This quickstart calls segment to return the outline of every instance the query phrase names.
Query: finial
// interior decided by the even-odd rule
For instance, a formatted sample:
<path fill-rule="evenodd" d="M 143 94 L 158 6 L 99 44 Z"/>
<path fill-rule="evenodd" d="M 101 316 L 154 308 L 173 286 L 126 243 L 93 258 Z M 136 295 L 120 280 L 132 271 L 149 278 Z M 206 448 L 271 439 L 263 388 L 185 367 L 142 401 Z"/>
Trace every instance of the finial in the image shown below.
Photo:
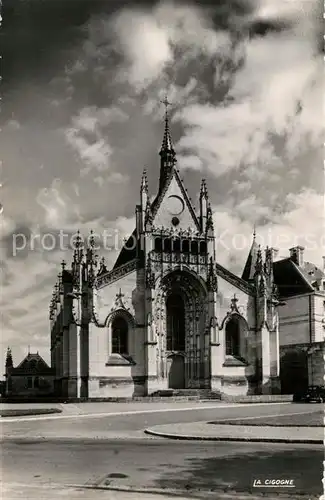
<path fill-rule="evenodd" d="M 168 101 L 167 96 L 166 96 L 164 100 L 160 101 L 165 107 L 165 127 L 162 145 L 161 150 L 161 152 L 169 152 L 173 154 L 174 156 L 174 149 L 173 149 L 171 137 L 169 128 L 168 111 L 168 107 L 172 104 Z"/>
<path fill-rule="evenodd" d="M 63 259 L 61 263 L 62 271 L 64 271 L 66 266 L 66 263 Z"/>
<path fill-rule="evenodd" d="M 148 192 L 148 187 L 147 172 L 146 168 L 144 168 L 141 181 L 141 190 L 147 192 Z"/>
<path fill-rule="evenodd" d="M 256 225 L 254 222 L 253 233 L 253 241 L 257 240 L 256 239 Z"/>
<path fill-rule="evenodd" d="M 200 194 L 200 198 L 204 198 L 203 197 L 207 198 L 208 194 L 206 183 L 206 180 L 204 179 L 202 179 L 201 183 Z"/>
<path fill-rule="evenodd" d="M 94 233 L 93 230 L 90 230 L 90 235 L 88 241 L 90 247 L 93 248 L 95 245 Z"/>

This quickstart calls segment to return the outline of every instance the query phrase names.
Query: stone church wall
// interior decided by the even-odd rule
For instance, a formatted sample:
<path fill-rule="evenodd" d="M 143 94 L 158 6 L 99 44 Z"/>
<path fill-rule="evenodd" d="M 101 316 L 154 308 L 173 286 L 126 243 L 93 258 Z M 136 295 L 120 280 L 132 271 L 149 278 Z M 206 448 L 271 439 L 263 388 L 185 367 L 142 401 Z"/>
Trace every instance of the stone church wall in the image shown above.
<path fill-rule="evenodd" d="M 95 308 L 98 324 L 90 323 L 89 329 L 89 397 L 130 397 L 142 391 L 141 386 L 145 372 L 144 359 L 143 328 L 137 328 L 134 316 L 134 301 L 137 300 L 135 293 L 137 278 L 136 270 L 111 284 L 97 291 L 95 301 Z M 120 290 L 122 294 L 121 300 L 125 308 L 134 320 L 134 324 L 129 326 L 129 335 L 128 339 L 129 349 L 129 354 L 133 362 L 132 364 L 121 365 L 125 360 L 120 356 L 113 356 L 111 349 L 111 332 L 109 318 L 110 313 L 120 308 L 121 304 L 116 298 Z"/>
<path fill-rule="evenodd" d="M 222 330 L 219 330 L 219 336 L 220 346 L 213 349 L 215 354 L 213 354 L 221 357 L 220 373 L 212 373 L 212 382 L 214 390 L 219 390 L 225 394 L 230 395 L 247 395 L 250 391 L 250 380 L 253 376 L 255 371 L 255 352 L 249 348 L 255 339 L 254 326 L 255 328 L 254 300 L 246 293 L 242 291 L 222 278 L 218 276 L 217 312 L 217 316 L 219 327 L 223 326 Z M 223 323 L 231 311 L 232 299 L 237 298 L 236 305 L 239 313 L 246 321 L 249 328 L 244 330 L 240 340 L 240 351 L 248 365 L 244 365 L 234 359 L 226 359 L 226 350 L 225 323 Z"/>

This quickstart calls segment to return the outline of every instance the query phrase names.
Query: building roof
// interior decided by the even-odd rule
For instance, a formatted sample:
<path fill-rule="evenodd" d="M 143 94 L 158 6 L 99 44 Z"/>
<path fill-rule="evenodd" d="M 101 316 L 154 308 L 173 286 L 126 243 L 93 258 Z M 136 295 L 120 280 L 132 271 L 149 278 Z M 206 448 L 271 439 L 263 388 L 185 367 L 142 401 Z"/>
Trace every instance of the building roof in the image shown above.
<path fill-rule="evenodd" d="M 273 266 L 274 274 L 274 279 L 279 291 L 280 297 L 288 297 L 310 293 L 314 291 L 313 287 L 305 272 L 293 262 L 291 258 L 287 258 L 274 262 Z"/>
<path fill-rule="evenodd" d="M 314 288 L 318 290 L 322 290 L 322 284 L 325 277 L 325 273 L 314 264 L 309 262 L 304 262 L 304 263 L 300 268 L 305 277 L 308 281 Z"/>
<path fill-rule="evenodd" d="M 135 246 L 134 244 L 136 237 L 136 229 L 134 229 L 134 230 L 126 242 L 123 246 L 115 263 L 113 267 L 113 269 L 115 269 L 131 261 L 136 258 L 137 254 L 136 244 Z"/>
<path fill-rule="evenodd" d="M 14 374 L 26 374 L 31 375 L 52 374 L 54 371 L 54 369 L 49 367 L 42 357 L 41 357 L 38 352 L 36 354 L 32 353 L 28 353 L 28 354 L 21 362 L 16 368 L 12 368 L 11 373 Z"/>

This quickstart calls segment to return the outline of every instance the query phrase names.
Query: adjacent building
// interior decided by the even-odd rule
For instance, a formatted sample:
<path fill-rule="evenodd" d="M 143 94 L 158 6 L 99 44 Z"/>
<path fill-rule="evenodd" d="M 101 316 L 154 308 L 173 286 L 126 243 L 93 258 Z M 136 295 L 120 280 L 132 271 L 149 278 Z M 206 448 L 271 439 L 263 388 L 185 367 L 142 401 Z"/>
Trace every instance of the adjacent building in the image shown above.
<path fill-rule="evenodd" d="M 31 398 L 43 396 L 50 396 L 54 394 L 55 369 L 49 367 L 42 357 L 38 353 L 28 353 L 26 357 L 22 360 L 20 364 L 15 367 L 13 364 L 11 349 L 8 348 L 6 357 L 5 372 L 5 385 L 4 396 L 10 398 Z"/>
<path fill-rule="evenodd" d="M 279 317 L 279 348 L 281 392 L 285 394 L 291 394 L 310 385 L 324 385 L 324 362 L 325 352 L 324 345 L 325 323 L 325 272 L 313 264 L 304 260 L 304 247 L 299 246 L 289 249 L 287 258 L 276 260 L 277 251 L 273 249 L 273 277 L 278 291 L 279 305 L 278 311 Z M 254 271 L 258 253 L 258 247 L 255 238 L 243 273 L 242 278 L 251 283 L 254 283 Z"/>

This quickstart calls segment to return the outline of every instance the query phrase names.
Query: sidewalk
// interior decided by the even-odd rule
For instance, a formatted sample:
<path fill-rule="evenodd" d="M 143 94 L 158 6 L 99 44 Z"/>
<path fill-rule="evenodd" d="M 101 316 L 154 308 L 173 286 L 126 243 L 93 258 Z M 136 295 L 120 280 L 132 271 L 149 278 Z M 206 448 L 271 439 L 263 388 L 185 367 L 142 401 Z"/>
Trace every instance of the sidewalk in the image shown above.
<path fill-rule="evenodd" d="M 200 491 L 190 492 L 192 491 L 184 492 L 169 490 L 158 490 L 155 492 L 144 489 L 116 489 L 107 487 L 105 488 L 85 488 L 78 486 L 72 487 L 68 487 L 61 485 L 50 484 L 40 486 L 20 484 L 4 484 L 2 489 L 3 497 L 12 500 L 44 500 L 45 497 L 49 500 L 64 500 L 68 499 L 85 500 L 117 500 L 138 500 L 141 498 L 144 500 L 228 500 L 262 500 L 266 496 L 251 493 L 225 492 L 221 490 L 217 492 Z M 293 496 L 271 491 L 267 496 L 268 500 L 292 500 Z M 325 500 L 324 497 L 319 498 L 313 495 L 298 495 L 299 500 Z"/>
<path fill-rule="evenodd" d="M 191 423 L 186 423 L 163 425 L 158 425 L 144 430 L 145 434 L 173 439 L 184 440 L 233 441 L 267 442 L 323 444 L 324 440 L 324 428 L 320 427 L 275 427 L 240 425 L 212 425 L 206 422 L 195 422 Z"/>

